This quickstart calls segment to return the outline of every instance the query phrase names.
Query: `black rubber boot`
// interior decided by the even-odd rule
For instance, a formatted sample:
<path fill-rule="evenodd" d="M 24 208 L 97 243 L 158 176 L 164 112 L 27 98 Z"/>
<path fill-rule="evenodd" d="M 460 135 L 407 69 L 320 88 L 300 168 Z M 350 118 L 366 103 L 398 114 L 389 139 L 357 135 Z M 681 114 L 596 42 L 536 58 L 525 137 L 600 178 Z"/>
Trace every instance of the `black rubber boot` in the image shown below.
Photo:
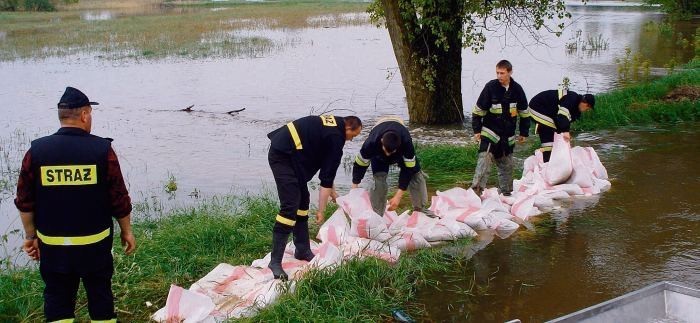
<path fill-rule="evenodd" d="M 303 220 L 297 220 L 297 221 L 293 229 L 293 239 L 295 247 L 295 252 L 294 257 L 299 260 L 311 261 L 315 256 L 312 252 L 310 248 L 310 244 L 308 226 L 308 219 Z"/>
<path fill-rule="evenodd" d="M 280 279 L 285 281 L 289 278 L 282 268 L 282 260 L 289 234 L 287 233 L 273 232 L 273 238 L 272 245 L 271 258 L 270 262 L 268 266 L 272 271 L 273 275 L 275 279 Z"/>

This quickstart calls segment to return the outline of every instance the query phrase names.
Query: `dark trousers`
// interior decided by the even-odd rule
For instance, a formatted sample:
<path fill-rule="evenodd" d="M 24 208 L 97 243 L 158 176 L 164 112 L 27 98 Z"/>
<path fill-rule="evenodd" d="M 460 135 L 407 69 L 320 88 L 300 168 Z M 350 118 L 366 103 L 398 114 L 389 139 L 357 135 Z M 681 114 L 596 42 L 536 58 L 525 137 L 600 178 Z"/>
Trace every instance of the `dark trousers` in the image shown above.
<path fill-rule="evenodd" d="M 279 216 L 292 222 L 283 223 L 278 218 L 272 231 L 287 234 L 291 232 L 294 224 L 290 225 L 287 223 L 293 223 L 297 221 L 307 221 L 310 201 L 310 196 L 306 182 L 299 178 L 294 162 L 291 155 L 282 153 L 271 148 L 268 157 L 269 164 L 273 173 L 280 202 L 280 209 Z"/>
<path fill-rule="evenodd" d="M 511 155 L 513 152 L 514 146 L 509 144 L 508 137 L 504 136 L 496 143 L 487 138 L 482 136 L 480 142 L 479 152 L 487 152 L 493 154 L 494 158 L 498 159 L 505 156 Z"/>
<path fill-rule="evenodd" d="M 75 317 L 75 307 L 77 294 L 81 278 L 87 295 L 88 303 L 88 311 L 92 320 L 108 320 L 115 319 L 116 315 L 114 311 L 114 299 L 111 287 L 111 280 L 113 273 L 113 266 L 108 266 L 101 270 L 85 273 L 63 273 L 53 272 L 40 265 L 40 271 L 42 278 L 46 285 L 44 291 L 44 311 L 46 320 L 50 322 L 66 319 L 70 319 Z"/>
<path fill-rule="evenodd" d="M 543 156 L 544 162 L 548 162 L 551 156 L 553 142 L 555 130 L 552 128 L 541 124 L 537 124 L 536 131 L 539 136 L 541 143 L 541 149 Z"/>

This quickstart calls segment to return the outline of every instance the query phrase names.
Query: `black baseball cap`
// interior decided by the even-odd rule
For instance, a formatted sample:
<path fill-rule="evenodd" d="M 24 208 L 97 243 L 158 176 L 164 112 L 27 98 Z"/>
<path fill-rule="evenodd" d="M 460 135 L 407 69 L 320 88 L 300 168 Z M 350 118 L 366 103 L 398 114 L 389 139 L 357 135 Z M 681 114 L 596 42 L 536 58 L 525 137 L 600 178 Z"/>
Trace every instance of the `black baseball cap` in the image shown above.
<path fill-rule="evenodd" d="M 79 90 L 75 88 L 71 87 L 67 87 L 58 104 L 58 109 L 72 109 L 79 108 L 90 105 L 100 105 L 96 102 L 91 102 L 85 94 Z"/>
<path fill-rule="evenodd" d="M 589 104 L 590 108 L 593 109 L 594 109 L 595 101 L 595 96 L 592 94 L 584 94 L 583 97 L 583 101 Z"/>

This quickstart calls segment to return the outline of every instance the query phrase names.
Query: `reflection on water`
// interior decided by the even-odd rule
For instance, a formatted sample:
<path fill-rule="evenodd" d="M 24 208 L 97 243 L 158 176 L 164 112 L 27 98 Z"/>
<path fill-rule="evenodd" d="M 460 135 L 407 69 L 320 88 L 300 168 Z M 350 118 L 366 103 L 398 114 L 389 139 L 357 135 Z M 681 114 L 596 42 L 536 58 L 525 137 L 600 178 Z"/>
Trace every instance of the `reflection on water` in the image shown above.
<path fill-rule="evenodd" d="M 461 265 L 453 272 L 439 278 L 438 289 L 427 288 L 420 291 L 417 301 L 426 304 L 427 317 L 436 321 L 505 321 L 518 318 L 525 322 L 537 322 L 554 318 L 623 294 L 661 280 L 675 280 L 691 286 L 700 286 L 700 198 L 696 191 L 700 184 L 700 171 L 697 167 L 700 157 L 700 145 L 697 141 L 697 123 L 680 125 L 681 129 L 624 131 L 610 133 L 592 140 L 589 135 L 584 145 L 592 145 L 598 150 L 610 174 L 614 176 L 612 189 L 597 198 L 573 199 L 567 207 L 548 216 L 542 216 L 533 230 L 520 231 L 508 239 L 480 242 L 475 247 L 464 250 L 449 250 L 450 254 L 473 256 L 468 262 Z M 613 147 L 606 144 L 611 141 L 619 144 Z M 473 248 L 480 250 L 476 255 Z"/>

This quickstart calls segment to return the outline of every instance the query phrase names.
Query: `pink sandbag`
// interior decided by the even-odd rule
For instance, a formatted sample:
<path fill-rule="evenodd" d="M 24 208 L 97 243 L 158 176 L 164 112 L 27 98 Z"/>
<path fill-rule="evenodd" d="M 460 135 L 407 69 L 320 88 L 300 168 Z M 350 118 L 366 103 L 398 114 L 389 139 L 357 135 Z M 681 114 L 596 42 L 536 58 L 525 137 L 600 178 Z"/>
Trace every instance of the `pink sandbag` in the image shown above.
<path fill-rule="evenodd" d="M 544 171 L 544 178 L 548 184 L 553 185 L 559 184 L 565 182 L 570 176 L 573 170 L 570 143 L 564 140 L 563 136 L 561 134 L 555 133 L 554 137 L 553 146 L 550 159 Z"/>
<path fill-rule="evenodd" d="M 592 168 L 594 176 L 599 179 L 608 180 L 608 174 L 606 169 L 603 165 L 594 149 L 591 147 L 586 147 L 585 149 L 588 155 Z"/>
<path fill-rule="evenodd" d="M 367 191 L 361 188 L 357 188 L 355 189 L 351 189 L 349 193 L 336 199 L 338 205 L 351 217 L 356 216 L 364 212 L 372 209 L 371 203 Z"/>
<path fill-rule="evenodd" d="M 394 237 L 389 241 L 390 246 L 397 249 L 404 251 L 408 251 L 431 247 L 430 243 L 418 232 L 406 232 Z"/>
<path fill-rule="evenodd" d="M 594 178 L 593 183 L 594 181 L 594 185 L 600 192 L 604 192 L 610 189 L 611 187 L 611 183 L 607 180 L 602 179 Z"/>
<path fill-rule="evenodd" d="M 462 208 L 479 209 L 481 206 L 481 199 L 471 188 L 467 190 L 460 187 L 456 187 L 442 192 L 438 191 L 436 192 L 437 196 L 444 200 L 451 208 Z"/>
<path fill-rule="evenodd" d="M 519 194 L 516 199 L 511 208 L 510 212 L 515 216 L 524 221 L 528 219 L 533 208 L 534 208 L 535 196 L 529 196 L 525 194 Z"/>
<path fill-rule="evenodd" d="M 335 245 L 329 242 L 327 243 L 323 243 L 315 254 L 315 256 L 309 264 L 310 267 L 319 268 L 324 268 L 337 265 L 341 262 L 343 258 L 343 254 L 341 250 Z"/>
<path fill-rule="evenodd" d="M 383 217 L 388 227 L 392 226 L 390 225 L 392 224 L 399 219 L 396 211 L 385 211 L 385 212 Z"/>
<path fill-rule="evenodd" d="M 206 319 L 215 308 L 214 304 L 210 298 L 204 295 L 191 291 L 187 290 L 175 285 L 171 285 L 165 306 L 152 315 L 152 319 L 158 322 L 183 322 L 187 323 L 192 322 L 200 322 Z"/>
<path fill-rule="evenodd" d="M 473 237 L 477 236 L 477 234 L 471 227 L 466 224 L 462 222 L 456 221 L 455 219 L 443 218 L 438 221 L 437 226 L 442 226 L 446 228 L 451 232 L 454 237 L 458 239 L 460 238 Z"/>
<path fill-rule="evenodd" d="M 423 235 L 426 241 L 430 242 L 445 241 L 451 241 L 456 239 L 455 235 L 454 235 L 450 229 L 440 224 L 436 224 L 427 234 Z M 457 223 L 459 222 L 454 221 Z"/>
<path fill-rule="evenodd" d="M 402 250 L 392 246 L 387 242 L 378 242 L 378 241 L 361 238 L 351 238 L 350 242 L 342 247 L 343 254 L 345 259 L 356 257 L 362 258 L 365 257 L 371 257 L 387 261 L 387 262 L 394 263 L 398 260 Z"/>
<path fill-rule="evenodd" d="M 203 277 L 190 286 L 190 290 L 194 291 L 207 296 L 213 300 L 216 305 L 226 301 L 229 296 L 241 296 L 251 291 L 257 285 L 267 278 L 261 271 L 261 269 L 245 266 L 233 266 L 229 264 L 221 263 Z"/>
<path fill-rule="evenodd" d="M 324 242 L 332 243 L 337 246 L 341 245 L 349 235 L 350 229 L 350 225 L 342 209 L 337 209 L 320 228 L 316 238 Z"/>
<path fill-rule="evenodd" d="M 593 178 L 594 178 L 592 169 L 586 163 L 588 158 L 586 150 L 581 147 L 574 147 L 572 150 L 572 163 L 573 167 L 571 176 L 569 178 L 566 182 L 568 184 L 575 184 L 583 188 L 588 188 L 593 186 Z"/>
<path fill-rule="evenodd" d="M 388 231 L 393 235 L 399 234 L 406 231 L 413 231 L 421 233 L 424 236 L 428 235 L 430 231 L 437 223 L 438 219 L 429 217 L 423 213 L 414 211 L 409 214 L 409 210 L 398 216 L 398 220 L 394 221 Z"/>
<path fill-rule="evenodd" d="M 584 195 L 584 193 L 581 187 L 575 184 L 560 184 L 552 187 L 553 190 L 558 190 L 563 191 L 570 195 L 571 196 L 580 195 Z"/>
<path fill-rule="evenodd" d="M 366 210 L 351 217 L 351 222 L 350 235 L 352 236 L 374 240 L 381 241 L 386 241 L 391 237 L 385 221 L 382 217 L 378 215 L 372 210 Z"/>

